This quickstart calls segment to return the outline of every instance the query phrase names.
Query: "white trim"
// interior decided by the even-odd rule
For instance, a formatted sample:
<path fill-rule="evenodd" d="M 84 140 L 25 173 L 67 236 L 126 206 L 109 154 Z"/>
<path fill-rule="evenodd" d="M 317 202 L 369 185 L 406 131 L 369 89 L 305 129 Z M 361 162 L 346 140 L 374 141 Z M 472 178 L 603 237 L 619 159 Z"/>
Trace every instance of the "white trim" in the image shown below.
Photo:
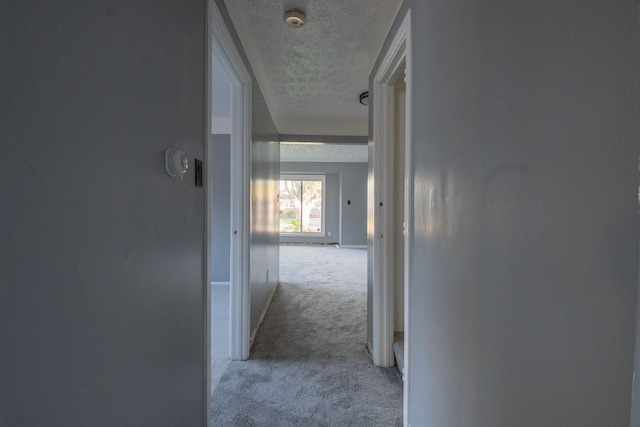
<path fill-rule="evenodd" d="M 211 282 L 211 286 L 230 286 L 230 282 Z"/>
<path fill-rule="evenodd" d="M 250 340 L 250 347 L 252 347 L 256 335 L 263 322 L 267 312 L 269 309 L 273 298 L 279 286 L 279 282 L 277 282 L 270 294 L 267 300 L 264 308 L 262 312 L 254 330 L 251 335 Z"/>
<path fill-rule="evenodd" d="M 232 81 L 231 108 L 231 230 L 231 255 L 230 324 L 230 359 L 235 360 L 246 360 L 249 356 L 250 322 L 249 254 L 250 240 L 250 217 L 251 147 L 250 141 L 251 83 L 251 77 L 217 7 L 213 7 L 211 15 L 212 21 L 212 53 L 223 59 L 223 64 Z"/>
<path fill-rule="evenodd" d="M 211 175 L 208 167 L 209 163 L 209 153 L 210 137 L 212 126 L 211 120 L 212 100 L 212 60 L 211 37 L 207 37 L 205 56 L 206 60 L 205 67 L 205 105 L 204 166 L 205 214 L 205 227 L 203 263 L 204 275 L 204 299 L 203 303 L 204 309 L 204 370 L 205 374 L 204 383 L 204 425 L 209 426 L 211 415 L 211 409 L 210 398 L 212 390 L 211 347 L 212 336 L 211 323 L 211 286 L 206 284 L 211 284 L 211 266 L 210 257 L 212 252 L 211 243 L 211 221 L 212 209 L 210 201 L 212 200 L 212 187 L 210 183 Z M 212 34 L 212 25 L 211 18 L 214 0 L 207 0 L 206 35 Z"/>
<path fill-rule="evenodd" d="M 368 341 L 366 345 L 366 346 L 368 350 L 371 357 L 372 359 L 373 357 L 373 350 L 371 345 Z"/>
<path fill-rule="evenodd" d="M 373 333 L 372 352 L 374 363 L 379 366 L 392 366 L 394 362 L 393 355 L 393 311 L 394 303 L 392 270 L 389 266 L 393 263 L 393 214 L 394 210 L 392 186 L 393 163 L 393 92 L 392 83 L 402 70 L 403 64 L 406 74 L 405 172 L 404 220 L 406 233 L 404 244 L 404 327 L 405 331 L 404 382 L 404 424 L 409 426 L 410 361 L 410 295 L 411 285 L 410 270 L 411 254 L 410 250 L 413 230 L 413 166 L 411 158 L 412 134 L 411 120 L 412 109 L 411 11 L 409 8 L 402 21 L 373 79 L 373 136 L 374 206 L 373 271 Z"/>
<path fill-rule="evenodd" d="M 231 134 L 231 118 L 215 118 L 215 116 L 212 120 L 212 124 L 211 128 L 213 133 L 218 134 Z"/>
<path fill-rule="evenodd" d="M 411 330 L 411 285 L 412 281 L 411 272 L 411 251 L 414 233 L 414 173 L 412 152 L 413 142 L 412 111 L 412 96 L 413 92 L 412 85 L 412 56 L 411 15 L 409 10 L 406 17 L 407 25 L 405 36 L 405 59 L 406 79 L 406 100 L 405 135 L 406 142 L 405 147 L 405 219 L 406 229 L 404 243 L 404 332 L 404 367 L 403 371 L 404 383 L 403 418 L 406 426 L 410 426 L 409 408 L 410 380 Z"/>
<path fill-rule="evenodd" d="M 354 249 L 366 249 L 369 247 L 366 245 L 339 245 L 339 248 Z"/>

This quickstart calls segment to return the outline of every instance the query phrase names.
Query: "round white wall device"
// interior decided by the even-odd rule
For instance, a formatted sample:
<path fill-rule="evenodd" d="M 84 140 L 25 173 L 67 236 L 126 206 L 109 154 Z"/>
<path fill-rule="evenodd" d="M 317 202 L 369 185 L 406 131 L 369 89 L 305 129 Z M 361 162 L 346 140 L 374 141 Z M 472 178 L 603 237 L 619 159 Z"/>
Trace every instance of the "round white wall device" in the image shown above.
<path fill-rule="evenodd" d="M 184 175 L 188 169 L 189 163 L 186 154 L 182 151 L 175 148 L 170 148 L 165 151 L 165 169 L 168 174 L 173 177 L 180 176 Z"/>

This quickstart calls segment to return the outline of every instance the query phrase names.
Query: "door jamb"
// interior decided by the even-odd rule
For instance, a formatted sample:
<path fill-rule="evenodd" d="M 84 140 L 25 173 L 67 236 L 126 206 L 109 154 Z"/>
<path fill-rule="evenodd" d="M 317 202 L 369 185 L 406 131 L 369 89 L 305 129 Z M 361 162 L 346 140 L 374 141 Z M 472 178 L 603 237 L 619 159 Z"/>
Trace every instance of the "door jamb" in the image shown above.
<path fill-rule="evenodd" d="M 245 360 L 249 358 L 250 342 L 250 213 L 251 154 L 251 77 L 220 12 L 214 0 L 207 0 L 207 17 L 206 112 L 205 159 L 209 159 L 209 142 L 212 131 L 211 115 L 212 107 L 212 60 L 214 55 L 219 57 L 232 82 L 231 107 L 231 233 L 230 239 L 231 251 L 230 286 L 230 360 Z M 210 285 L 211 279 L 210 263 L 211 249 L 212 187 L 209 161 L 205 168 L 206 219 L 205 230 L 206 234 L 204 255 L 205 271 L 205 368 L 206 375 L 205 382 L 205 414 L 207 424 L 209 419 L 209 397 L 211 393 L 210 367 L 211 363 L 211 325 L 210 321 L 211 299 Z"/>
<path fill-rule="evenodd" d="M 394 212 L 392 186 L 393 160 L 393 82 L 404 64 L 406 72 L 405 165 L 404 183 L 405 187 L 404 204 L 404 219 L 406 233 L 404 243 L 404 327 L 405 331 L 404 352 L 404 425 L 409 425 L 409 403 L 411 362 L 410 357 L 411 328 L 410 315 L 411 268 L 410 252 L 413 228 L 413 166 L 411 154 L 412 129 L 411 125 L 412 109 L 411 8 L 406 13 L 373 79 L 373 153 L 375 189 L 374 224 L 375 233 L 373 240 L 374 257 L 373 280 L 373 341 L 372 346 L 374 363 L 379 366 L 392 366 L 394 362 L 393 347 L 393 310 L 394 304 L 392 268 L 393 258 L 393 223 Z"/>
<path fill-rule="evenodd" d="M 213 19 L 212 36 L 212 51 L 220 55 L 224 60 L 224 65 L 232 80 L 231 113 L 231 231 L 231 280 L 230 359 L 235 360 L 248 360 L 250 331 L 249 318 L 250 311 L 249 272 L 250 205 L 251 159 L 251 146 L 250 142 L 251 130 L 251 77 L 218 9 L 214 7 L 211 15 Z"/>

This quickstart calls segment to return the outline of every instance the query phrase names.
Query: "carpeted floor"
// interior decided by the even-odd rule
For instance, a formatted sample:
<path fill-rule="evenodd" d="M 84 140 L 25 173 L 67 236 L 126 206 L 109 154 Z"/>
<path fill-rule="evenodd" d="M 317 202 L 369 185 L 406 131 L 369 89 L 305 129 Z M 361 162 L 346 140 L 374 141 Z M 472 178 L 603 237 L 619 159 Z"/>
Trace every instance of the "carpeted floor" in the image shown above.
<path fill-rule="evenodd" d="M 322 246 L 282 245 L 281 250 L 280 285 L 253 346 L 250 360 L 242 362 L 230 362 L 212 393 L 212 426 L 402 426 L 402 381 L 396 368 L 378 368 L 372 364 L 366 345 L 366 251 L 361 249 L 343 249 Z"/>
<path fill-rule="evenodd" d="M 211 285 L 211 384 L 214 389 L 219 380 L 224 373 L 230 361 L 229 358 L 229 308 L 230 288 L 230 284 L 223 284 L 217 283 Z"/>

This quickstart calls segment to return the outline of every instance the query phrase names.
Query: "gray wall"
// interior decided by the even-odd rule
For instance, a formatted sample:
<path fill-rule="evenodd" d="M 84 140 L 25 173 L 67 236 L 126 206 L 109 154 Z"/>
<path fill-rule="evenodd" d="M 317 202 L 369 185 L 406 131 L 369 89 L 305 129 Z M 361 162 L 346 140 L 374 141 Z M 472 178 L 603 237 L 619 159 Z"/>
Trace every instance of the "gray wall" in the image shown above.
<path fill-rule="evenodd" d="M 311 162 L 282 162 L 281 167 L 281 173 L 327 174 L 325 197 L 325 231 L 331 232 L 331 236 L 318 237 L 308 236 L 280 236 L 280 242 L 331 243 L 339 243 L 343 245 L 366 245 L 367 204 L 367 163 L 333 163 Z"/>
<path fill-rule="evenodd" d="M 251 331 L 255 331 L 261 314 L 265 309 L 269 297 L 279 282 L 279 207 L 277 196 L 279 189 L 280 162 L 279 155 L 279 142 L 277 133 L 261 94 L 257 90 L 257 85 L 254 80 L 253 114 L 252 179 L 251 189 L 252 215 L 251 227 L 252 231 L 250 262 L 251 302 Z"/>
<path fill-rule="evenodd" d="M 632 393 L 631 425 L 632 426 L 636 426 L 640 425 L 640 381 L 635 377 L 640 368 L 640 359 L 639 361 L 640 353 L 640 293 L 639 291 L 638 296 L 636 312 L 636 332 L 635 337 L 636 341 L 635 348 L 634 371 L 634 377 Z M 640 278 L 640 271 L 639 276 Z"/>
<path fill-rule="evenodd" d="M 341 208 L 341 238 L 340 243 L 343 245 L 366 245 L 367 207 L 367 163 L 343 163 L 342 175 Z M 351 204 L 347 203 L 351 200 Z"/>
<path fill-rule="evenodd" d="M 51 2 L 3 2 L 0 20 L 2 47 L 0 127 L 1 178 L 0 311 L 0 424 L 7 426 L 77 426 L 204 425 L 204 324 L 203 299 L 204 191 L 195 187 L 192 167 L 182 180 L 165 174 L 163 151 L 177 144 L 191 159 L 203 156 L 205 122 L 205 2 L 201 0 L 160 0 L 151 7 L 147 3 L 116 0 L 74 1 L 62 0 Z"/>
<path fill-rule="evenodd" d="M 231 235 L 230 216 L 230 187 L 231 183 L 230 154 L 230 135 L 212 134 L 210 138 L 211 149 L 209 153 L 212 176 L 212 209 L 211 226 L 212 240 L 210 265 L 212 282 L 230 282 L 230 239 Z"/>
<path fill-rule="evenodd" d="M 629 426 L 638 277 L 638 120 L 638 2 L 576 1 L 510 2 L 491 0 L 485 2 L 436 0 L 431 2 L 407 1 L 413 11 L 413 153 L 415 217 L 411 255 L 411 425 L 462 426 Z"/>

